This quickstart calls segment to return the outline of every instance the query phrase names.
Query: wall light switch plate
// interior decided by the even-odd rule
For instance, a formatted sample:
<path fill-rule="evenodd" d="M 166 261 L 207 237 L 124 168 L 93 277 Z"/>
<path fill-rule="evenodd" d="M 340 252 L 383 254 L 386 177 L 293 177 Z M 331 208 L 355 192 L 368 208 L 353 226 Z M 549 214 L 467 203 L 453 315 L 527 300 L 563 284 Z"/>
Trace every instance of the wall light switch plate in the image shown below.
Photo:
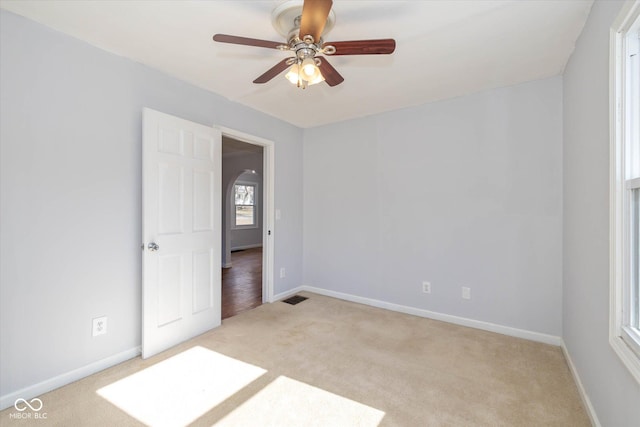
<path fill-rule="evenodd" d="M 471 298 L 471 291 L 469 287 L 462 287 L 462 298 L 468 300 L 472 299 Z"/>

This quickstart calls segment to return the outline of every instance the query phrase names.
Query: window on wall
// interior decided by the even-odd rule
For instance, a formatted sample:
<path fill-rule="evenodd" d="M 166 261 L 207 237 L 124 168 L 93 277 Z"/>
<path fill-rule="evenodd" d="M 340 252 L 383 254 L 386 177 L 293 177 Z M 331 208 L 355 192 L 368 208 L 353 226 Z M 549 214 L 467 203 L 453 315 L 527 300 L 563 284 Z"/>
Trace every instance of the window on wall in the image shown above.
<path fill-rule="evenodd" d="M 628 3 L 612 28 L 611 83 L 612 93 L 610 105 L 611 111 L 611 285 L 611 303 L 610 342 L 616 352 L 635 377 L 640 383 L 640 0 L 632 3 Z"/>
<path fill-rule="evenodd" d="M 256 184 L 240 183 L 236 183 L 234 186 L 234 224 L 235 228 L 241 228 L 256 227 L 257 225 L 256 217 L 257 213 L 256 198 Z"/>

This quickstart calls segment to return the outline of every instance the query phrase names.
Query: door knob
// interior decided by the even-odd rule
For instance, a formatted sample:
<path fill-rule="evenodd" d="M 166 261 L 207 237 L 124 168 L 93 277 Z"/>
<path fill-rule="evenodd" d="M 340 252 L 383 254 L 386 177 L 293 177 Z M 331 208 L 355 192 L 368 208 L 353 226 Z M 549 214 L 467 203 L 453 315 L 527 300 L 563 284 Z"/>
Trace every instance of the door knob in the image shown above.
<path fill-rule="evenodd" d="M 151 252 L 159 250 L 159 245 L 154 242 L 152 242 L 148 244 L 148 248 Z"/>

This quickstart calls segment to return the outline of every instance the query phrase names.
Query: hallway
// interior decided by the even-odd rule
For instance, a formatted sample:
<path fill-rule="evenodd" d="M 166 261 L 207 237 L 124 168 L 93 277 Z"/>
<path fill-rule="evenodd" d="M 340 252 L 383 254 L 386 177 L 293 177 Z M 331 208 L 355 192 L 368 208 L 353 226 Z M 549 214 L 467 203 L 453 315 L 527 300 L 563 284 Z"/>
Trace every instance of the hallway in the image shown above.
<path fill-rule="evenodd" d="M 262 247 L 258 247 L 234 252 L 231 253 L 232 268 L 222 268 L 222 297 L 221 301 L 222 319 L 231 317 L 243 311 L 254 308 L 262 304 Z"/>

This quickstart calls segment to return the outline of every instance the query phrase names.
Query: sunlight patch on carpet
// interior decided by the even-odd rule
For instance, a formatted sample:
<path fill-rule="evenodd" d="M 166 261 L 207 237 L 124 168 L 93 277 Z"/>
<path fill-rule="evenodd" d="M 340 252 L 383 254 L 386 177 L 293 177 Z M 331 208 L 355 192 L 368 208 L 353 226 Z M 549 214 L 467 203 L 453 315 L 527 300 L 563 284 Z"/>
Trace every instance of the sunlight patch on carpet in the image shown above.
<path fill-rule="evenodd" d="M 223 355 L 202 347 L 197 346 L 98 390 L 98 394 L 130 415 L 145 424 L 153 426 L 186 426 L 244 387 L 264 374 L 267 370 Z"/>
<path fill-rule="evenodd" d="M 291 427 L 298 426 L 313 427 L 338 426 L 353 427 L 377 427 L 386 413 L 376 409 L 349 399 L 289 378 L 280 376 L 214 425 L 216 427 L 237 427 L 256 426 Z"/>

